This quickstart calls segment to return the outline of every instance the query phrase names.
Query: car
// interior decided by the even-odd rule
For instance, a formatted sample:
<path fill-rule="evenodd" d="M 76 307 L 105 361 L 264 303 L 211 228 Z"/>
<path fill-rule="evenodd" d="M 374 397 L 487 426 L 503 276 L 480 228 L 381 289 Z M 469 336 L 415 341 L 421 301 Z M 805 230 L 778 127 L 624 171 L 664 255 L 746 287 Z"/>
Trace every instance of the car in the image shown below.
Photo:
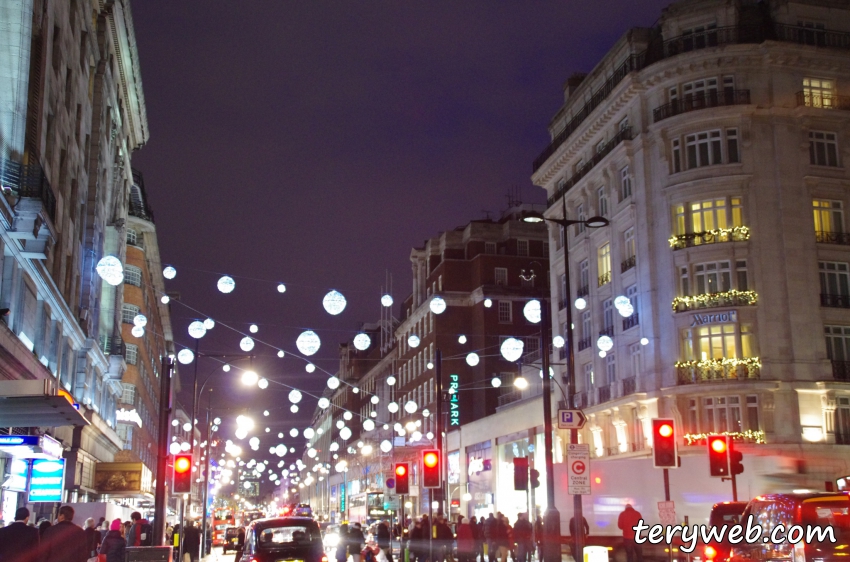
<path fill-rule="evenodd" d="M 720 527 L 738 524 L 746 507 L 748 502 L 727 502 L 715 503 L 710 513 L 709 522 L 709 527 Z M 727 539 L 725 533 L 722 541 L 712 541 L 704 545 L 703 552 L 705 559 L 715 562 L 727 562 L 732 545 Z"/>
<path fill-rule="evenodd" d="M 243 556 L 239 562 L 277 562 L 282 560 L 296 562 L 329 562 L 324 552 L 321 532 L 318 525 L 313 519 L 304 517 L 284 517 L 278 518 L 264 519 L 253 521 L 246 530 L 246 535 Z"/>
<path fill-rule="evenodd" d="M 297 517 L 304 517 L 313 518 L 313 513 L 311 507 L 307 504 L 297 504 L 292 511 L 292 516 Z"/>
<path fill-rule="evenodd" d="M 224 536 L 223 551 L 225 554 L 230 550 L 237 550 L 238 538 L 238 534 L 239 528 L 232 526 L 225 528 Z"/>
<path fill-rule="evenodd" d="M 741 518 L 741 524 L 746 528 L 748 518 L 752 515 L 754 523 L 762 527 L 762 537 L 766 537 L 777 525 L 783 525 L 786 531 L 793 525 L 800 525 L 804 531 L 808 528 L 818 528 L 832 533 L 835 539 L 834 543 L 829 540 L 820 541 L 816 539 L 809 541 L 804 534 L 802 540 L 793 544 L 787 540 L 776 544 L 759 539 L 753 543 L 742 542 L 732 546 L 729 562 L 752 562 L 758 560 L 805 562 L 838 562 L 847 558 L 846 550 L 850 544 L 850 496 L 846 493 L 825 493 L 783 493 L 758 496 L 749 502 Z"/>

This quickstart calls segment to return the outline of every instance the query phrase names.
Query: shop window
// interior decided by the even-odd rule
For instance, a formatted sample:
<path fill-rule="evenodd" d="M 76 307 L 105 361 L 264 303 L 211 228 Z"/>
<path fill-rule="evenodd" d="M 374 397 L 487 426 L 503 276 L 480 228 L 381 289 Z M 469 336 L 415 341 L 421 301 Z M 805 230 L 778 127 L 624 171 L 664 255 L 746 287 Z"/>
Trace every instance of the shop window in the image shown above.
<path fill-rule="evenodd" d="M 809 135 L 810 164 L 820 166 L 835 167 L 839 166 L 838 160 L 837 133 L 818 131 L 810 131 Z"/>

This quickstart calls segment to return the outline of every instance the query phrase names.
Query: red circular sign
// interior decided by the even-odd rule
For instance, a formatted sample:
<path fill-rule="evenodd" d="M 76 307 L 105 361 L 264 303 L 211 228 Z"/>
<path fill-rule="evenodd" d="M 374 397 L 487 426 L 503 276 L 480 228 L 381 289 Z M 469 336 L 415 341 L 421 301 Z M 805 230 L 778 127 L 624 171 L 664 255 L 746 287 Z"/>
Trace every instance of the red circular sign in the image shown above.
<path fill-rule="evenodd" d="M 576 461 L 572 463 L 572 471 L 576 474 L 583 474 L 585 471 L 586 467 L 584 462 L 582 461 Z"/>

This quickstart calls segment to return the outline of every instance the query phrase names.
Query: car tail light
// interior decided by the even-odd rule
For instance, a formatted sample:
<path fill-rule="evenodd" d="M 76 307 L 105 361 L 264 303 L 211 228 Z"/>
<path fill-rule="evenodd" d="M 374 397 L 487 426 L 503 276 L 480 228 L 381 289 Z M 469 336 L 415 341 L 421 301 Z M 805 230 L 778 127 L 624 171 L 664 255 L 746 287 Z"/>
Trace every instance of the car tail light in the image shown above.
<path fill-rule="evenodd" d="M 321 562 L 329 562 L 327 555 L 323 555 L 321 559 Z"/>
<path fill-rule="evenodd" d="M 704 552 L 705 557 L 709 560 L 713 560 L 717 555 L 717 552 L 715 548 L 709 545 L 705 547 Z"/>

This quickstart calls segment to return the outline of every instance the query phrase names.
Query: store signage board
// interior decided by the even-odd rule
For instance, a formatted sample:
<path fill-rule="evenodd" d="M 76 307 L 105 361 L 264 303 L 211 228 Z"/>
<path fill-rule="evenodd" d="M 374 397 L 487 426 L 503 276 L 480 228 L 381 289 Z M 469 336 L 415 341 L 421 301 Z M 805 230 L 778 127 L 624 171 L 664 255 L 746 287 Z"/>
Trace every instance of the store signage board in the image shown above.
<path fill-rule="evenodd" d="M 569 444 L 567 454 L 568 482 L 568 494 L 575 495 L 591 495 L 590 470 L 590 449 L 589 444 Z"/>
<path fill-rule="evenodd" d="M 30 489 L 28 499 L 29 502 L 62 502 L 62 496 L 64 477 L 65 459 L 54 460 L 46 459 L 34 459 L 32 463 Z"/>
<path fill-rule="evenodd" d="M 10 473 L 8 478 L 3 482 L 2 487 L 5 490 L 21 492 L 25 492 L 27 488 L 27 481 L 29 469 L 29 462 L 25 459 L 13 457 L 10 464 Z"/>

